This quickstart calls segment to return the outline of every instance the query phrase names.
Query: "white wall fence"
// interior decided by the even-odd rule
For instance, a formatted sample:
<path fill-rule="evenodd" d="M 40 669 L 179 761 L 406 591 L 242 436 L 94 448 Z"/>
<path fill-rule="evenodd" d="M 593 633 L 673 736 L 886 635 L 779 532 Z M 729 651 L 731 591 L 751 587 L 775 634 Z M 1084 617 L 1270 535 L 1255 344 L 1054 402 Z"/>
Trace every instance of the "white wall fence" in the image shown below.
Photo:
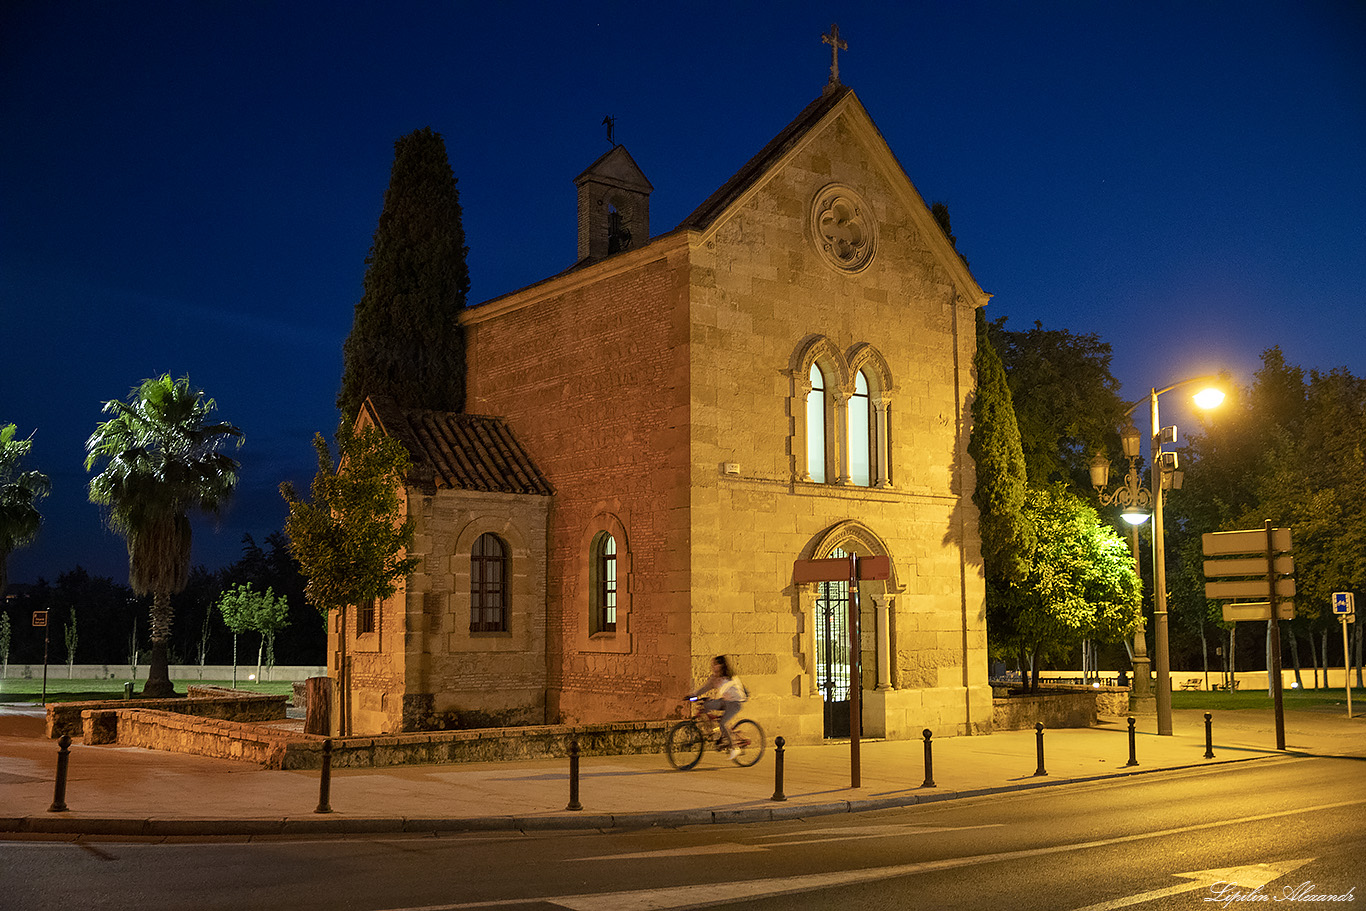
<path fill-rule="evenodd" d="M 1173 690 L 1188 689 L 1204 689 L 1224 685 L 1223 671 L 1210 668 L 1207 685 L 1204 670 L 1170 670 Z M 1266 690 L 1269 686 L 1269 676 L 1265 670 L 1255 671 L 1241 671 L 1234 674 L 1239 691 Z M 1318 670 L 1318 688 L 1344 689 L 1344 670 L 1341 666 Z M 1059 680 L 1071 683 L 1082 679 L 1081 670 L 1063 670 L 1059 671 L 1040 671 L 1041 681 Z M 1300 677 L 1304 689 L 1312 689 L 1315 685 L 1315 673 L 1313 667 L 1302 667 Z M 1287 690 L 1295 683 L 1295 670 L 1291 667 L 1282 669 L 1282 686 Z M 1116 682 L 1118 671 L 1101 671 L 1099 676 L 1103 682 Z M 1354 666 L 1350 672 L 1350 680 L 1356 685 L 1356 670 Z"/>
<path fill-rule="evenodd" d="M 85 679 L 146 680 L 149 666 L 141 664 L 134 668 L 127 664 L 103 665 L 75 665 L 70 668 L 64 663 L 48 663 L 47 668 L 48 680 Z M 170 665 L 168 674 L 173 682 L 230 681 L 234 679 L 233 665 L 194 665 Z M 280 682 L 297 681 L 316 676 L 326 676 L 326 668 L 319 666 L 277 666 L 273 668 L 262 667 L 260 679 L 266 682 Z M 10 664 L 3 673 L 6 679 L 43 679 L 43 664 Z M 239 685 L 255 679 L 257 668 L 254 663 L 237 665 L 236 676 Z"/>

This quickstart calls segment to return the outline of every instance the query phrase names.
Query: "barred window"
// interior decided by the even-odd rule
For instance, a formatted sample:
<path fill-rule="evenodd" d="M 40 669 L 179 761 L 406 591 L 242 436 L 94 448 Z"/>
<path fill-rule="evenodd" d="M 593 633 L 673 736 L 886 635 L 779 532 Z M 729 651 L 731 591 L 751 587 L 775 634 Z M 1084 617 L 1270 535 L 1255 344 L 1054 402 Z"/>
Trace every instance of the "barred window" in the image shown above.
<path fill-rule="evenodd" d="M 593 633 L 616 632 L 617 584 L 617 548 L 615 536 L 607 532 L 600 532 L 594 539 L 590 556 L 591 561 L 593 597 L 591 607 L 590 628 Z"/>
<path fill-rule="evenodd" d="M 471 614 L 470 631 L 475 632 L 502 632 L 507 630 L 507 549 L 502 541 L 494 534 L 484 533 L 474 543 L 471 553 Z"/>

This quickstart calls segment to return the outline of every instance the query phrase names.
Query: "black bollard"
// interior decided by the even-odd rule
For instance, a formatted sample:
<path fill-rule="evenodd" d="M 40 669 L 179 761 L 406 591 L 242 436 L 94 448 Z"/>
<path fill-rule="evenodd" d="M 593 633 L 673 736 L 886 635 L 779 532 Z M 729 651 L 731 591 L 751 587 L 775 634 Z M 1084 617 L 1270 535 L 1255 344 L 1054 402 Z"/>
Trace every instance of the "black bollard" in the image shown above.
<path fill-rule="evenodd" d="M 568 748 L 570 764 L 569 781 L 570 793 L 569 802 L 565 810 L 572 811 L 581 811 L 583 808 L 579 800 L 579 760 L 580 750 L 577 739 L 572 739 Z"/>
<path fill-rule="evenodd" d="M 59 750 L 56 779 L 54 789 L 54 798 L 52 804 L 49 808 L 49 812 L 67 812 L 68 808 L 65 802 L 65 792 L 68 773 L 69 751 L 71 740 L 69 735 L 63 734 L 59 740 Z"/>
<path fill-rule="evenodd" d="M 1037 769 L 1033 776 L 1047 776 L 1044 763 L 1044 748 L 1043 744 L 1044 736 L 1044 725 L 1036 722 L 1037 760 L 1038 760 Z"/>
<path fill-rule="evenodd" d="M 1136 735 L 1135 733 L 1136 719 L 1131 716 L 1128 719 L 1129 753 L 1129 759 L 1125 767 L 1137 766 L 1138 764 L 1136 757 Z"/>
<path fill-rule="evenodd" d="M 1207 712 L 1204 716 L 1205 720 L 1206 738 L 1206 750 L 1204 756 L 1207 759 L 1215 758 L 1212 746 L 1212 714 Z"/>
<path fill-rule="evenodd" d="M 930 729 L 923 729 L 924 749 L 924 762 L 925 776 L 921 787 L 932 788 L 936 786 L 933 779 L 932 762 L 932 748 L 931 744 L 932 732 Z"/>
<path fill-rule="evenodd" d="M 332 812 L 330 805 L 330 781 L 333 744 L 332 739 L 328 738 L 323 741 L 322 748 L 323 753 L 322 757 L 320 781 L 320 795 L 316 813 L 328 813 Z"/>
<path fill-rule="evenodd" d="M 771 799 L 775 801 L 783 801 L 787 799 L 784 793 L 784 753 L 785 739 L 779 735 L 775 740 L 775 790 Z"/>

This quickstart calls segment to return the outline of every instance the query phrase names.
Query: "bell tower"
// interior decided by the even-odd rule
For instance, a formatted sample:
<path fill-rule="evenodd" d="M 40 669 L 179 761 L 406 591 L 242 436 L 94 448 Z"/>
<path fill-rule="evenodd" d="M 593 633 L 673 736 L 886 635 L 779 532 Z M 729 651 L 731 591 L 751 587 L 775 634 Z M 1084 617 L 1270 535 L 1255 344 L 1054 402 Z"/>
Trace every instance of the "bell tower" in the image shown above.
<path fill-rule="evenodd" d="M 578 258 L 580 262 L 600 260 L 608 256 L 644 245 L 649 240 L 649 196 L 653 188 L 624 147 L 615 144 L 612 149 L 601 157 L 574 180 L 578 193 Z"/>

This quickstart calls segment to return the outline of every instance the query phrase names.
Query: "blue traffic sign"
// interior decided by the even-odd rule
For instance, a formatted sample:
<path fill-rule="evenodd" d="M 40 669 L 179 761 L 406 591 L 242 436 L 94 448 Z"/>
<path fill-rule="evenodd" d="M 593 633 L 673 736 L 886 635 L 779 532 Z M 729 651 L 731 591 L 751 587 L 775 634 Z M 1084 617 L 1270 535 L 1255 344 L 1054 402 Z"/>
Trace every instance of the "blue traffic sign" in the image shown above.
<path fill-rule="evenodd" d="M 1354 614 L 1354 594 L 1350 592 L 1335 592 L 1332 597 L 1333 601 L 1333 612 L 1339 615 Z"/>

